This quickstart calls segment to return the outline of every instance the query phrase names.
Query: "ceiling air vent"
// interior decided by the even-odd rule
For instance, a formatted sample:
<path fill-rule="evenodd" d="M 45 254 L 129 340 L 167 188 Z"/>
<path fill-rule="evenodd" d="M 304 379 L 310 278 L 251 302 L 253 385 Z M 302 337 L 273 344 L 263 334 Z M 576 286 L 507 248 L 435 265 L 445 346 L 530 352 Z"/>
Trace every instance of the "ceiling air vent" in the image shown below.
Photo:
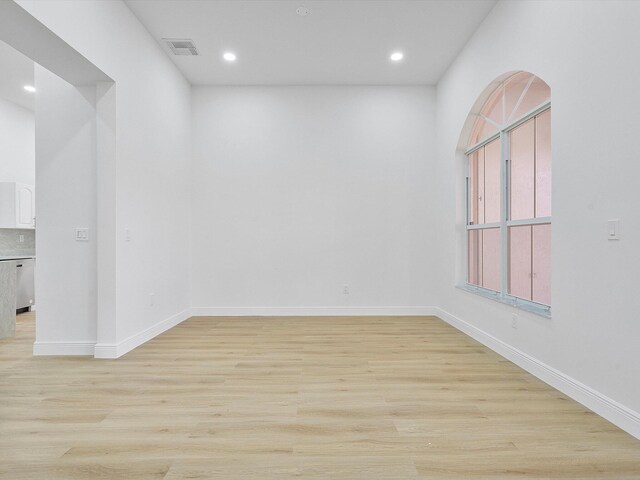
<path fill-rule="evenodd" d="M 191 39 L 173 39 L 163 38 L 162 40 L 166 43 L 174 55 L 180 55 L 195 56 L 199 55 L 198 51 Z"/>

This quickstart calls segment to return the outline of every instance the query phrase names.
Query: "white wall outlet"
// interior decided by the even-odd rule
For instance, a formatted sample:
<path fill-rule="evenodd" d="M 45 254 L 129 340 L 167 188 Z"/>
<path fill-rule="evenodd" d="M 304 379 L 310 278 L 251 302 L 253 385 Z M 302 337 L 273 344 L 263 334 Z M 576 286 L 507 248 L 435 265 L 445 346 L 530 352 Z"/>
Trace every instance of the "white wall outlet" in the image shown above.
<path fill-rule="evenodd" d="M 19 243 L 24 243 L 24 236 L 25 235 L 21 234 L 19 236 Z"/>
<path fill-rule="evenodd" d="M 131 240 L 131 230 L 127 228 L 126 230 L 125 228 L 125 234 L 124 236 L 125 242 L 130 242 Z"/>
<path fill-rule="evenodd" d="M 348 295 L 349 293 L 349 285 L 345 284 L 346 285 L 343 285 L 342 293 L 345 295 Z"/>
<path fill-rule="evenodd" d="M 149 306 L 154 306 L 155 302 L 155 295 L 154 293 L 150 293 L 149 296 Z"/>
<path fill-rule="evenodd" d="M 89 241 L 89 229 L 87 228 L 76 228 L 75 231 L 75 240 L 78 241 L 82 241 L 86 242 Z"/>
<path fill-rule="evenodd" d="M 518 329 L 518 323 L 519 317 L 517 314 L 513 314 L 512 317 L 511 325 L 513 329 Z"/>

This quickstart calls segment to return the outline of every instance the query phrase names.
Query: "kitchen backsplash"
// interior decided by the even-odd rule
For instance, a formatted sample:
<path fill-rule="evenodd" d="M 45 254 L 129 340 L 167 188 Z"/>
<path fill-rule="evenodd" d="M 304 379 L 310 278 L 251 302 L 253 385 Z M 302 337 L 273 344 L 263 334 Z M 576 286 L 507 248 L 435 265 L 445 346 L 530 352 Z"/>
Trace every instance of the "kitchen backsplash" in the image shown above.
<path fill-rule="evenodd" d="M 35 255 L 35 229 L 0 229 L 0 256 L 27 255 Z M 23 235 L 23 242 L 20 242 L 20 236 Z"/>

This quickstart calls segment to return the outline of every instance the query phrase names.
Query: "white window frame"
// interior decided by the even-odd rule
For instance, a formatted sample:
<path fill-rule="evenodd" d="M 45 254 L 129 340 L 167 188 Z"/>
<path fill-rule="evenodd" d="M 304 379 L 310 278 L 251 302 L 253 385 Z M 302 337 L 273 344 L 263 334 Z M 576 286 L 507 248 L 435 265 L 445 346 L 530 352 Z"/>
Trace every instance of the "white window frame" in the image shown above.
<path fill-rule="evenodd" d="M 531 119 L 551 109 L 551 101 L 546 101 L 515 120 L 511 121 L 507 120 L 507 125 L 501 126 L 491 121 L 498 129 L 498 131 L 469 148 L 465 153 L 466 162 L 465 180 L 466 184 L 465 211 L 465 279 L 461 289 L 546 317 L 551 317 L 551 306 L 518 297 L 508 293 L 509 266 L 508 261 L 508 228 L 512 226 L 527 225 L 552 224 L 552 216 L 518 220 L 509 220 L 510 202 L 509 188 L 510 172 L 510 135 L 514 129 Z M 469 209 L 470 167 L 469 156 L 497 138 L 500 138 L 500 222 L 496 222 L 484 224 L 469 224 L 470 213 Z M 476 229 L 487 229 L 490 228 L 500 228 L 500 291 L 495 291 L 473 284 L 469 283 L 469 231 Z M 532 76 L 514 109 L 515 112 L 526 92 L 534 77 Z"/>

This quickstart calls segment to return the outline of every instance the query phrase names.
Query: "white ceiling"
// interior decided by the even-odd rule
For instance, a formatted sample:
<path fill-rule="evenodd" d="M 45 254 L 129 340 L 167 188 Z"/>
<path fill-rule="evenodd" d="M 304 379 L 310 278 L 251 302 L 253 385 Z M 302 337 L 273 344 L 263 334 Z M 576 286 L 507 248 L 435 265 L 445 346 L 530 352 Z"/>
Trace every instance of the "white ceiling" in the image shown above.
<path fill-rule="evenodd" d="M 193 57 L 172 55 L 163 43 L 163 48 L 190 82 L 195 85 L 272 84 L 435 84 L 493 6 L 497 0 L 313 0 L 307 1 L 278 0 L 126 0 L 132 11 L 158 41 L 162 38 L 191 38 L 195 43 L 201 55 Z M 236 52 L 238 59 L 233 65 L 224 61 L 221 54 L 226 51 Z M 389 55 L 396 50 L 404 51 L 404 60 L 396 64 L 389 60 Z M 295 14 L 299 6 L 310 8 L 311 14 L 305 17 Z"/>
<path fill-rule="evenodd" d="M 24 90 L 24 85 L 34 85 L 34 62 L 30 59 L 0 40 L 0 98 L 10 101 L 30 110 L 33 111 L 35 107 L 35 95 Z"/>

